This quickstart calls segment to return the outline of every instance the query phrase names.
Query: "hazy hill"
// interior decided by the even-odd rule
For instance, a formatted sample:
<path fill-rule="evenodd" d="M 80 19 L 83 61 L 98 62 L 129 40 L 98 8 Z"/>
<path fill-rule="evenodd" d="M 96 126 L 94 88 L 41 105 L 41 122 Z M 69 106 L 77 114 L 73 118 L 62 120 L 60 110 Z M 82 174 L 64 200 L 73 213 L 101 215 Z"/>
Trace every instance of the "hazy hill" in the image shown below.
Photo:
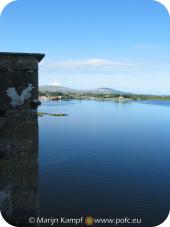
<path fill-rule="evenodd" d="M 120 91 L 114 89 L 108 88 L 98 88 L 98 89 L 90 91 L 91 93 L 102 94 L 121 94 L 119 95 L 123 94 L 121 95 L 126 94 L 128 93 Z"/>
<path fill-rule="evenodd" d="M 78 93 L 79 91 L 75 89 L 72 89 L 60 86 L 45 85 L 44 86 L 40 86 L 39 89 L 39 91 L 44 92 L 48 91 L 49 92 L 57 92 L 65 94 L 70 93 Z"/>
<path fill-rule="evenodd" d="M 80 90 L 72 89 L 60 86 L 44 85 L 39 87 L 39 91 L 44 92 L 48 91 L 49 92 L 59 92 L 64 94 L 73 93 L 84 93 L 101 94 L 117 94 L 124 95 L 129 93 L 124 92 L 109 88 L 100 88 L 92 90 Z"/>

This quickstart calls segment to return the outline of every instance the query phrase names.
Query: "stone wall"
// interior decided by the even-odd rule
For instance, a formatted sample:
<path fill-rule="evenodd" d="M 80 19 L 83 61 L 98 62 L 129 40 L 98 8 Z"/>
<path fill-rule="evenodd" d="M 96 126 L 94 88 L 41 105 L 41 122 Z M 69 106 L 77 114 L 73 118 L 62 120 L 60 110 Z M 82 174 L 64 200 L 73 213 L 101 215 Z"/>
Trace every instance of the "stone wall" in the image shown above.
<path fill-rule="evenodd" d="M 0 53 L 0 208 L 5 219 L 14 226 L 35 226 L 29 224 L 29 217 L 37 217 L 39 205 L 38 202 L 38 129 L 37 108 L 39 103 L 38 100 L 38 62 L 45 56 L 41 54 L 27 54 L 5 53 Z"/>

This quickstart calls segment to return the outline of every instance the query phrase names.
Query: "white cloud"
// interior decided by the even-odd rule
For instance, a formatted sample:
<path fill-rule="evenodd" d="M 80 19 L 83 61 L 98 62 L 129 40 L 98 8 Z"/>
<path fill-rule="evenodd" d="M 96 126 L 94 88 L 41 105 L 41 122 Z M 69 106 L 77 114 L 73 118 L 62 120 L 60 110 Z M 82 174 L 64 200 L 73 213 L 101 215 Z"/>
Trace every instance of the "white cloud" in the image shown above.
<path fill-rule="evenodd" d="M 159 47 L 160 46 L 149 44 L 141 44 L 143 43 L 134 45 L 134 48 L 141 49 L 158 49 Z"/>
<path fill-rule="evenodd" d="M 115 70 L 119 70 L 126 69 L 133 66 L 133 64 L 128 62 L 122 61 L 116 61 L 108 59 L 96 58 L 89 58 L 91 59 L 77 60 L 60 60 L 62 59 L 44 61 L 42 65 L 41 63 L 41 69 L 43 72 L 54 73 L 83 73 L 92 72 L 90 73 L 99 72 L 111 72 Z"/>
<path fill-rule="evenodd" d="M 50 83 L 50 85 L 55 86 L 61 86 L 61 83 L 57 81 L 53 81 L 55 82 Z"/>

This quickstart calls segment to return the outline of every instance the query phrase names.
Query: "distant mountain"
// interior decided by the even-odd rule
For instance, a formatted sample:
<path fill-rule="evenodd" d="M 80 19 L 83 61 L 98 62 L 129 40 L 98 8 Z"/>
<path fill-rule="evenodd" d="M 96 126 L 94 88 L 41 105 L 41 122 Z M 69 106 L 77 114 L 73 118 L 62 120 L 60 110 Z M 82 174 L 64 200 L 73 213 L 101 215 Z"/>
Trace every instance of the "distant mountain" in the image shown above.
<path fill-rule="evenodd" d="M 128 93 L 117 90 L 109 88 L 98 88 L 98 89 L 90 91 L 90 92 L 98 94 L 120 94 L 121 95 L 126 94 Z"/>
<path fill-rule="evenodd" d="M 44 92 L 48 91 L 49 92 L 57 92 L 65 94 L 70 93 L 78 93 L 79 91 L 75 89 L 72 89 L 60 86 L 45 85 L 44 86 L 40 86 L 39 89 L 39 91 Z"/>
<path fill-rule="evenodd" d="M 72 89 L 60 86 L 44 85 L 39 87 L 39 91 L 44 92 L 48 91 L 49 92 L 58 92 L 66 94 L 71 93 L 84 93 L 101 94 L 115 94 L 122 95 L 131 94 L 129 93 L 124 92 L 109 88 L 100 88 L 92 90 L 82 90 Z"/>

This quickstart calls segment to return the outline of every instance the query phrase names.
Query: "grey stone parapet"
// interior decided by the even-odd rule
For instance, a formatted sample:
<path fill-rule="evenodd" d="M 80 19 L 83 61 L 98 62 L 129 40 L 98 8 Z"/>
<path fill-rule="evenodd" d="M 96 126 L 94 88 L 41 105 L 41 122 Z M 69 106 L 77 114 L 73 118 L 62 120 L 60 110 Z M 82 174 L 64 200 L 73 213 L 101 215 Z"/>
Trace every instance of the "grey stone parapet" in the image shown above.
<path fill-rule="evenodd" d="M 16 53 L 0 52 L 0 114 L 8 110 L 18 109 L 29 109 L 37 107 L 38 97 L 38 65 L 40 61 L 44 58 L 45 54 L 31 53 Z"/>
<path fill-rule="evenodd" d="M 36 109 L 38 105 L 38 65 L 45 55 L 44 54 L 10 53 L 4 53 L 0 52 L 0 209 L 6 221 L 17 227 L 30 226 L 34 226 L 29 223 L 29 217 L 37 217 L 39 208 L 39 193 L 38 189 L 39 175 L 39 163 L 38 159 L 39 149 L 38 124 L 38 118 Z"/>

